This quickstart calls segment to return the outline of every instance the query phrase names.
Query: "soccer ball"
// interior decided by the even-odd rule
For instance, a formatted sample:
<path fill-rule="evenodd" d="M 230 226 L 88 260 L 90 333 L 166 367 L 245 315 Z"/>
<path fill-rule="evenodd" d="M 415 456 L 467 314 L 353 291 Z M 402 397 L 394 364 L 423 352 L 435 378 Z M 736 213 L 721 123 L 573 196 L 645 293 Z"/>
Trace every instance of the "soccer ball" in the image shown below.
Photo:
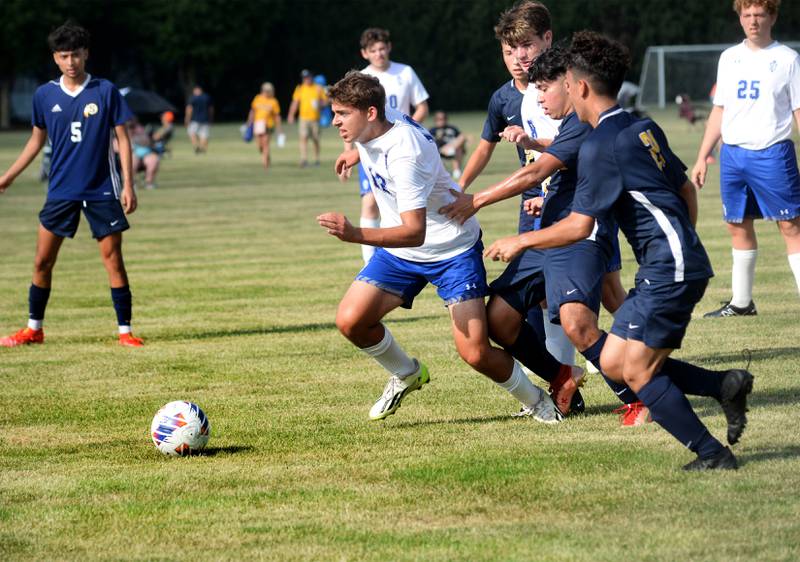
<path fill-rule="evenodd" d="M 189 455 L 203 449 L 206 445 L 210 437 L 210 423 L 206 415 L 198 405 L 187 401 L 173 401 L 162 407 L 154 416 L 151 426 L 151 435 L 156 448 L 165 455 L 180 456 Z"/>

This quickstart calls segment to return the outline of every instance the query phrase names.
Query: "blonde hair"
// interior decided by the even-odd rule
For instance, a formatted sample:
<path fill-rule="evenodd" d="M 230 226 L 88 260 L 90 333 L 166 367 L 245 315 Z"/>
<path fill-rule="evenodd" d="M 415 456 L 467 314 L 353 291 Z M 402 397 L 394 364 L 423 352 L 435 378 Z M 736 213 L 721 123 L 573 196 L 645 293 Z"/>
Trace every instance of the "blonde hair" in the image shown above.
<path fill-rule="evenodd" d="M 266 91 L 274 95 L 275 92 L 273 84 L 270 82 L 263 82 L 261 86 L 261 91 L 264 92 Z"/>
<path fill-rule="evenodd" d="M 762 7 L 771 15 L 777 15 L 781 0 L 734 0 L 733 5 L 733 10 L 739 14 L 745 9 L 754 6 Z"/>
<path fill-rule="evenodd" d="M 494 30 L 497 39 L 513 47 L 530 39 L 535 36 L 543 38 L 545 33 L 552 30 L 551 18 L 550 13 L 546 6 L 540 2 L 529 0 L 523 0 L 502 13 Z"/>

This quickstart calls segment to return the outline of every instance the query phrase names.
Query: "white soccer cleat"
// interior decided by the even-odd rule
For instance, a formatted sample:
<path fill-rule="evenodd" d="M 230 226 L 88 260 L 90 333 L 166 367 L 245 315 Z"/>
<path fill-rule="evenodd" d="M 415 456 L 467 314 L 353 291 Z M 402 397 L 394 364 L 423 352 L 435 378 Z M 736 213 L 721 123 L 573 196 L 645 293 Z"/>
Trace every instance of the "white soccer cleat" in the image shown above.
<path fill-rule="evenodd" d="M 402 379 L 396 376 L 391 376 L 388 381 L 381 396 L 371 408 L 369 414 L 370 420 L 381 420 L 393 414 L 399 408 L 404 397 L 409 393 L 419 389 L 430 380 L 430 376 L 427 367 L 415 359 L 418 367 L 414 374 L 408 376 Z"/>
<path fill-rule="evenodd" d="M 520 411 L 511 415 L 514 417 L 531 417 L 538 422 L 551 425 L 556 424 L 562 421 L 563 417 L 558 410 L 550 396 L 543 392 L 540 400 L 530 406 L 523 406 Z"/>

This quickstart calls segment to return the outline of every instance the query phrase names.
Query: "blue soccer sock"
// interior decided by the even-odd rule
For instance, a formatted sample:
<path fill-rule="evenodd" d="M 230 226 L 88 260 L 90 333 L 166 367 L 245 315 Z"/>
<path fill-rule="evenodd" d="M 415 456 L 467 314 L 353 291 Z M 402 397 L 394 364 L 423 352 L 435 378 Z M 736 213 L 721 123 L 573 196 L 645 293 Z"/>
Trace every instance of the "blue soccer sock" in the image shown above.
<path fill-rule="evenodd" d="M 522 321 L 517 339 L 512 345 L 504 347 L 505 350 L 531 371 L 549 383 L 557 377 L 562 364 L 548 352 L 544 343 L 540 340 L 532 326 L 527 321 Z"/>
<path fill-rule="evenodd" d="M 33 329 L 41 329 L 42 323 L 49 298 L 51 289 L 39 287 L 32 283 L 29 289 L 29 326 Z"/>
<path fill-rule="evenodd" d="M 626 385 L 612 380 L 603 373 L 600 364 L 600 355 L 608 335 L 606 332 L 602 331 L 599 339 L 587 349 L 581 352 L 582 356 L 588 361 L 592 363 L 600 372 L 606 383 L 624 404 L 631 404 L 639 401 L 637 395 Z"/>
<path fill-rule="evenodd" d="M 668 357 L 659 373 L 669 377 L 672 382 L 685 394 L 697 396 L 712 397 L 717 399 L 721 398 L 721 385 L 726 373 L 725 371 L 712 371 L 695 365 Z"/>
<path fill-rule="evenodd" d="M 117 288 L 111 287 L 111 295 L 114 308 L 116 313 L 118 325 L 121 327 L 130 327 L 132 315 L 132 295 L 128 285 Z"/>
<path fill-rule="evenodd" d="M 544 319 L 545 313 L 541 307 L 537 305 L 530 308 L 527 313 L 526 318 L 527 322 L 534 331 L 539 341 L 542 345 L 545 345 L 546 337 L 544 325 Z"/>
<path fill-rule="evenodd" d="M 720 452 L 723 448 L 722 444 L 713 437 L 697 416 L 683 393 L 672 382 L 670 378 L 659 373 L 640 389 L 637 395 L 650 411 L 651 417 L 674 437 L 701 458 L 709 458 Z"/>

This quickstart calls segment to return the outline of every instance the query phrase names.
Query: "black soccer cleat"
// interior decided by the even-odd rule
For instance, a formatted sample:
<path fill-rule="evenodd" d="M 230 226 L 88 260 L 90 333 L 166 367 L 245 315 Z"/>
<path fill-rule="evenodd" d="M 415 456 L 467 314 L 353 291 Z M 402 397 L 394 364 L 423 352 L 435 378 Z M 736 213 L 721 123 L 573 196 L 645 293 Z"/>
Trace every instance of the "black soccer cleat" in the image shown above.
<path fill-rule="evenodd" d="M 585 402 L 579 390 L 577 390 L 573 396 L 571 401 L 570 412 L 572 414 L 582 414 L 585 410 Z"/>
<path fill-rule="evenodd" d="M 712 318 L 738 316 L 754 316 L 758 314 L 753 300 L 745 307 L 736 307 L 729 302 L 724 304 L 721 308 L 707 313 L 702 316 L 705 318 Z"/>
<path fill-rule="evenodd" d="M 723 470 L 737 470 L 739 466 L 736 458 L 728 447 L 724 447 L 720 452 L 713 456 L 705 459 L 699 457 L 693 461 L 683 466 L 683 470 L 688 471 Z"/>
<path fill-rule="evenodd" d="M 728 425 L 727 440 L 732 445 L 738 442 L 747 424 L 747 396 L 752 390 L 754 378 L 749 371 L 742 369 L 730 369 L 723 379 L 721 387 L 721 395 L 719 401 L 725 414 Z"/>

